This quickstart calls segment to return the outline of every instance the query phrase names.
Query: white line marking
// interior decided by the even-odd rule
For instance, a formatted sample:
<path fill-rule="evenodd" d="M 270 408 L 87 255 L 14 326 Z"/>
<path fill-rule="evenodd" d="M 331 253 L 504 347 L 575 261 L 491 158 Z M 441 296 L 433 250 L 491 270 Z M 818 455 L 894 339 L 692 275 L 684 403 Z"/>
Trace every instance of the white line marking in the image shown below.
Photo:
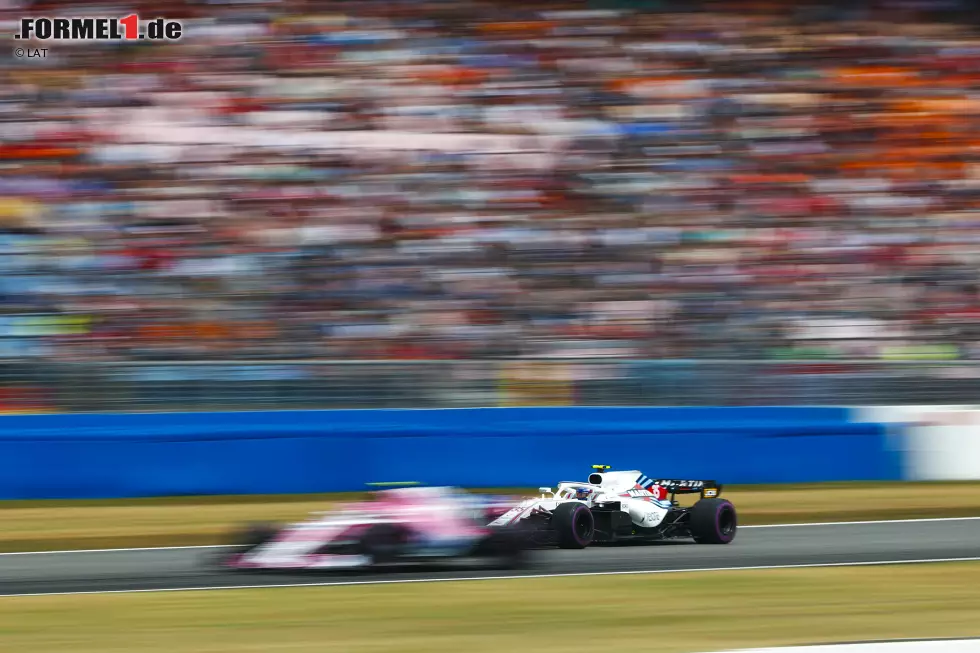
<path fill-rule="evenodd" d="M 314 583 L 298 583 L 254 585 L 208 586 L 147 589 L 97 590 L 0 594 L 0 599 L 4 598 L 38 596 L 62 596 L 104 594 L 148 593 L 159 592 L 196 591 L 306 587 L 380 585 L 422 583 L 477 581 L 607 576 L 644 575 L 711 572 L 841 567 L 879 566 L 980 561 L 980 557 L 964 557 L 962 558 L 947 558 L 877 561 L 796 564 L 786 565 L 769 565 L 730 567 L 620 571 L 582 572 L 496 576 L 433 578 L 403 579 L 380 579 L 360 581 L 330 581 Z"/>
<path fill-rule="evenodd" d="M 922 653 L 926 651 L 933 653 L 940 651 L 944 653 L 977 653 L 977 638 L 968 639 L 921 639 L 847 643 L 842 643 L 745 649 L 725 651 L 719 653 L 877 653 Z"/>
<path fill-rule="evenodd" d="M 791 528 L 804 527 L 825 527 L 863 525 L 944 522 L 969 521 L 980 521 L 980 516 L 974 517 L 958 517 L 886 520 L 835 522 L 796 523 L 786 524 L 745 525 L 737 527 L 741 529 Z M 221 548 L 227 548 L 228 545 L 189 545 L 187 546 L 149 547 L 64 550 L 40 551 L 0 552 L 0 556 L 37 555 L 55 555 L 93 553 L 113 553 L 151 551 L 186 550 Z"/>
<path fill-rule="evenodd" d="M 838 526 L 861 525 L 886 524 L 944 522 L 959 521 L 973 521 L 980 520 L 980 516 L 968 517 L 929 518 L 911 519 L 882 520 L 860 521 L 834 522 L 797 523 L 785 524 L 773 524 L 738 526 L 739 529 L 782 528 L 801 527 L 817 527 Z"/>
<path fill-rule="evenodd" d="M 223 548 L 227 548 L 229 545 L 190 545 L 188 546 L 150 547 L 120 548 L 67 550 L 6 552 L 0 552 L 0 556 L 46 555 L 80 554 L 85 553 L 115 553 L 149 551 L 190 550 L 200 549 Z"/>

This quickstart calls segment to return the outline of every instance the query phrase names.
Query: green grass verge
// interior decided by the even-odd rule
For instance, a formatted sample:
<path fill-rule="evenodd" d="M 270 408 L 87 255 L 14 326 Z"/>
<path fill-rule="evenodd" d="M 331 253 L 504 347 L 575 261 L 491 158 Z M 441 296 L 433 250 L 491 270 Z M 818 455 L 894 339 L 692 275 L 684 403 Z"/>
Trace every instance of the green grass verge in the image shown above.
<path fill-rule="evenodd" d="M 886 567 L 835 568 L 573 578 L 530 579 L 423 584 L 183 592 L 140 594 L 0 598 L 0 639 L 5 653 L 170 653 L 187 651 L 214 653 L 457 653 L 496 653 L 501 650 L 564 653 L 571 651 L 657 651 L 661 653 L 685 653 L 749 647 L 880 639 L 980 636 L 980 563 L 945 563 Z"/>
<path fill-rule="evenodd" d="M 244 522 L 296 520 L 340 502 L 360 498 L 360 494 L 326 495 L 187 497 L 94 501 L 0 501 L 0 519 L 3 526 L 0 551 L 13 551 L 215 544 L 223 542 L 229 532 Z M 980 483 L 847 483 L 789 486 L 732 486 L 723 493 L 736 504 L 742 525 L 783 523 L 980 516 Z M 489 492 L 522 493 L 528 490 L 485 490 Z"/>

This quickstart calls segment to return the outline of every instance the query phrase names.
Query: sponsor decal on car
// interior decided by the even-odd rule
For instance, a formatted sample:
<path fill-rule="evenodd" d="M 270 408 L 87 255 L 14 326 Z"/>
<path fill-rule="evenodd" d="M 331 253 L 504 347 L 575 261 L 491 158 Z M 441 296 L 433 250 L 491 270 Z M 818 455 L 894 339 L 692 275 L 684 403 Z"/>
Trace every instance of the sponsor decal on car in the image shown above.
<path fill-rule="evenodd" d="M 649 491 L 643 488 L 634 488 L 618 495 L 624 498 L 636 499 L 653 504 L 661 508 L 668 509 L 674 505 L 668 500 L 664 500 L 659 496 L 653 494 Z"/>
<path fill-rule="evenodd" d="M 688 488 L 700 488 L 704 486 L 704 481 L 686 480 L 677 480 L 662 479 L 654 481 L 656 484 L 671 487 L 670 486 Z"/>

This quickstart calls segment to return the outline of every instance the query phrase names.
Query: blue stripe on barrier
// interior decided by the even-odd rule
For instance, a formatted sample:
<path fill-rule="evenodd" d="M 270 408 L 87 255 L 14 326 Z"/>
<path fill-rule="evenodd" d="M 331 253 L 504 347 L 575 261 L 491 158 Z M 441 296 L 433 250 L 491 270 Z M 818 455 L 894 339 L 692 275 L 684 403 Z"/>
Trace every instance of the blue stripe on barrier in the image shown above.
<path fill-rule="evenodd" d="M 656 408 L 522 408 L 433 410 L 365 410 L 0 416 L 0 498 L 86 498 L 205 494 L 271 494 L 360 490 L 369 482 L 399 480 L 484 487 L 552 485 L 560 480 L 585 479 L 592 463 L 610 464 L 615 468 L 635 468 L 654 475 L 715 479 L 723 483 L 782 483 L 857 480 L 900 480 L 902 458 L 882 425 L 851 422 L 849 409 L 816 407 Z"/>

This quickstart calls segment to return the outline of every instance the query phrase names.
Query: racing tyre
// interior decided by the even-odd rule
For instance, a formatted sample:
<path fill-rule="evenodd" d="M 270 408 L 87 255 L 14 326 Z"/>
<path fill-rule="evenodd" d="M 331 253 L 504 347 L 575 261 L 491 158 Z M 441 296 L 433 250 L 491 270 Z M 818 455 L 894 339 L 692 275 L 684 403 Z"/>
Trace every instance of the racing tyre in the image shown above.
<path fill-rule="evenodd" d="M 396 562 L 402 553 L 405 540 L 405 533 L 397 527 L 389 524 L 378 524 L 369 528 L 361 538 L 361 551 L 372 559 L 370 565 Z"/>
<path fill-rule="evenodd" d="M 475 555 L 483 560 L 493 567 L 505 569 L 518 569 L 524 566 L 527 558 L 527 547 L 522 534 L 511 530 L 501 529 L 494 529 L 480 544 L 475 551 Z"/>
<path fill-rule="evenodd" d="M 258 523 L 256 524 L 251 524 L 244 528 L 235 538 L 232 545 L 243 551 L 249 550 L 262 545 L 274 538 L 280 529 L 275 524 Z"/>
<path fill-rule="evenodd" d="M 209 564 L 222 568 L 229 568 L 237 557 L 246 553 L 274 539 L 280 529 L 277 525 L 266 523 L 257 523 L 248 525 L 234 535 L 228 547 L 210 557 Z"/>
<path fill-rule="evenodd" d="M 699 500 L 690 510 L 690 529 L 695 542 L 702 544 L 728 544 L 734 539 L 737 528 L 737 515 L 734 505 L 725 499 L 714 498 Z"/>
<path fill-rule="evenodd" d="M 555 533 L 559 547 L 567 549 L 584 549 L 592 543 L 595 530 L 594 518 L 589 508 L 583 503 L 570 502 L 558 505 L 552 515 L 552 527 Z"/>

